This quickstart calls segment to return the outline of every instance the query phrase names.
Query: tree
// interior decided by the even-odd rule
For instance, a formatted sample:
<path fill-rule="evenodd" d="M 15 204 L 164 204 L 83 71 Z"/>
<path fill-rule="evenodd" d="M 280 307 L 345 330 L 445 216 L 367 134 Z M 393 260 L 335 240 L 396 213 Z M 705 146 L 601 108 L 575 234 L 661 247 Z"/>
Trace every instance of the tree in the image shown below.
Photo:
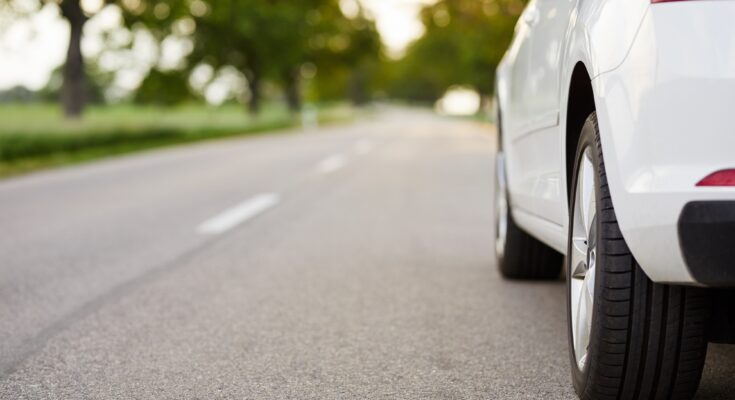
<path fill-rule="evenodd" d="M 83 8 L 80 0 L 38 0 L 33 10 L 21 6 L 17 0 L 0 0 L 0 4 L 4 9 L 17 16 L 23 15 L 40 10 L 44 5 L 51 4 L 58 6 L 62 17 L 70 24 L 70 36 L 67 51 L 67 56 L 63 68 L 63 80 L 61 96 L 62 105 L 66 118 L 80 118 L 87 102 L 88 92 L 84 60 L 81 50 L 81 45 L 84 27 L 90 16 Z M 103 5 L 113 3 L 115 0 L 103 0 Z"/>
<path fill-rule="evenodd" d="M 84 25 L 88 19 L 81 7 L 80 0 L 62 0 L 59 6 L 63 17 L 69 22 L 70 28 L 70 37 L 65 64 L 63 68 L 63 83 L 61 96 L 64 112 L 67 117 L 77 118 L 81 116 L 86 102 L 86 77 L 84 67 L 84 61 L 81 49 L 81 44 Z"/>
<path fill-rule="evenodd" d="M 263 82 L 267 80 L 281 85 L 289 108 L 296 112 L 301 106 L 302 77 L 305 65 L 315 67 L 318 74 L 342 66 L 355 66 L 364 60 L 362 54 L 372 54 L 376 56 L 380 48 L 377 32 L 372 25 L 371 44 L 365 46 L 366 40 L 357 40 L 371 25 L 363 21 L 357 24 L 342 13 L 338 0 L 301 0 L 297 1 L 277 0 L 266 1 L 256 0 L 172 0 L 165 3 L 165 12 L 161 12 L 161 3 L 154 0 L 140 2 L 132 9 L 122 3 L 127 25 L 131 27 L 141 23 L 161 41 L 175 32 L 176 27 L 186 20 L 196 27 L 191 35 L 194 46 L 188 57 L 188 68 L 192 69 L 201 64 L 207 64 L 216 71 L 226 67 L 234 67 L 247 79 L 249 98 L 248 107 L 251 113 L 258 112 L 261 103 Z"/>
<path fill-rule="evenodd" d="M 301 92 L 302 68 L 306 64 L 315 66 L 317 72 L 348 63 L 350 52 L 359 52 L 350 44 L 355 30 L 351 20 L 342 13 L 337 0 L 263 1 L 244 1 L 230 0 L 226 8 L 219 3 L 211 3 L 211 13 L 197 20 L 196 49 L 192 55 L 195 62 L 208 61 L 216 66 L 231 65 L 241 68 L 250 85 L 250 108 L 257 110 L 260 100 L 260 86 L 263 80 L 270 80 L 281 84 L 287 104 L 293 112 L 301 108 Z"/>
<path fill-rule="evenodd" d="M 311 43 L 309 57 L 310 62 L 316 69 L 315 84 L 318 98 L 324 100 L 333 100 L 347 97 L 355 104 L 359 105 L 367 102 L 376 88 L 379 68 L 384 59 L 382 42 L 374 22 L 365 17 L 362 10 L 354 17 L 349 19 L 334 19 L 329 41 Z"/>
<path fill-rule="evenodd" d="M 522 11 L 525 1 L 517 0 L 441 0 L 423 9 L 421 15 L 426 33 L 409 47 L 404 58 L 394 65 L 394 82 L 391 88 L 394 95 L 414 100 L 434 101 L 453 85 L 463 85 L 472 87 L 485 99 L 491 95 L 494 89 L 494 72 L 512 38 L 515 22 Z"/>

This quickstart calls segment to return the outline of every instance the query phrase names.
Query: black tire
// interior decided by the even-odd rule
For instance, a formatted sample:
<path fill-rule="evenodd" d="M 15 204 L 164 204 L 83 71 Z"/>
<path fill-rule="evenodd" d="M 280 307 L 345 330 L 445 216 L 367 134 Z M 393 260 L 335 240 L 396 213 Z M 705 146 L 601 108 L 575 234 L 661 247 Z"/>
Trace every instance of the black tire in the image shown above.
<path fill-rule="evenodd" d="M 496 203 L 500 200 L 499 196 L 504 196 L 507 205 L 506 212 L 506 238 L 501 250 L 496 252 L 496 261 L 502 276 L 509 279 L 530 280 L 546 280 L 559 278 L 563 263 L 563 256 L 537 239 L 525 232 L 517 226 L 512 216 L 508 194 L 503 185 L 499 184 L 498 180 L 503 179 L 497 176 L 505 171 L 500 171 L 496 176 Z M 495 234 L 497 244 L 500 227 L 496 225 Z M 496 222 L 498 225 L 500 220 L 496 206 Z"/>
<path fill-rule="evenodd" d="M 567 301 L 570 355 L 574 387 L 581 399 L 689 399 L 693 397 L 699 384 L 706 354 L 707 342 L 705 333 L 709 303 L 707 292 L 703 289 L 652 283 L 633 257 L 620 231 L 608 187 L 596 113 L 592 113 L 584 124 L 576 154 L 572 189 L 569 227 L 573 226 L 574 205 L 578 171 L 581 157 L 587 147 L 591 147 L 592 163 L 596 166 L 597 206 L 596 233 L 597 247 L 593 310 L 587 359 L 581 371 L 576 361 L 572 337 L 570 279 L 570 261 L 566 261 L 567 275 Z M 572 231 L 570 227 L 569 231 L 570 255 Z"/>

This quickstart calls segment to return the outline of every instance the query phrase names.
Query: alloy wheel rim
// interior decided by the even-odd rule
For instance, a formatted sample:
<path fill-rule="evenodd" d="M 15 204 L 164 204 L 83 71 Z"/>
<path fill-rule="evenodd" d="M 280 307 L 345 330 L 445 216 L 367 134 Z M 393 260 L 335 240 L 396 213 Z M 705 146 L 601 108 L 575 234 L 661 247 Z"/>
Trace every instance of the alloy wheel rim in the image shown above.
<path fill-rule="evenodd" d="M 577 179 L 573 215 L 570 260 L 570 296 L 572 336 L 575 357 L 577 365 L 580 371 L 584 370 L 587 360 L 593 312 L 597 253 L 597 209 L 596 198 L 595 169 L 591 155 L 591 148 L 587 147 L 580 162 Z"/>

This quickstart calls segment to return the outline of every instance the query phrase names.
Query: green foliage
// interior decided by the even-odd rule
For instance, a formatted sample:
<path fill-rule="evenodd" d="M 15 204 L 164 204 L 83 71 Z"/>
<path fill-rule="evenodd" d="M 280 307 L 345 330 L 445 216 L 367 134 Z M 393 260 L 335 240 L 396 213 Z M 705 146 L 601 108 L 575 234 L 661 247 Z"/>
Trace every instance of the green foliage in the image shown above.
<path fill-rule="evenodd" d="M 511 40 L 515 23 L 523 8 L 525 2 L 520 0 L 442 0 L 423 9 L 421 14 L 426 33 L 407 49 L 405 57 L 389 66 L 390 82 L 389 91 L 392 96 L 404 99 L 422 101 L 433 101 L 440 97 L 451 85 L 463 85 L 471 87 L 484 96 L 489 96 L 494 90 L 494 72 Z"/>
<path fill-rule="evenodd" d="M 171 35 L 186 36 L 192 39 L 193 49 L 187 60 L 187 72 L 201 64 L 206 64 L 218 70 L 227 66 L 235 68 L 247 78 L 250 96 L 256 107 L 262 95 L 261 84 L 265 80 L 280 84 L 292 105 L 298 105 L 302 80 L 315 78 L 312 88 L 315 99 L 335 99 L 331 77 L 349 75 L 349 70 L 360 69 L 364 73 L 370 61 L 378 58 L 382 50 L 379 36 L 373 22 L 361 15 L 356 18 L 348 18 L 341 11 L 338 0 L 268 0 L 173 0 L 164 2 L 156 0 L 144 0 L 139 2 L 122 2 L 126 23 L 129 27 L 144 26 L 160 41 Z M 166 76 L 160 74 L 149 79 L 162 81 Z M 350 78 L 342 78 L 341 83 L 347 88 Z M 342 90 L 340 98 L 344 97 L 346 90 Z M 151 82 L 153 86 L 164 85 Z"/>
<path fill-rule="evenodd" d="M 137 103 L 143 104 L 172 105 L 177 105 L 195 98 L 190 89 L 188 83 L 188 75 L 182 71 L 161 71 L 157 69 L 153 69 L 149 73 L 135 93 L 133 100 Z"/>
<path fill-rule="evenodd" d="M 353 20 L 342 20 L 330 40 L 338 42 L 322 46 L 319 38 L 312 45 L 313 51 L 310 61 L 316 68 L 316 75 L 314 80 L 315 98 L 320 101 L 341 99 L 346 97 L 350 99 L 356 104 L 361 104 L 367 101 L 376 89 L 380 64 L 383 57 L 383 51 L 381 39 L 373 22 L 361 15 Z"/>

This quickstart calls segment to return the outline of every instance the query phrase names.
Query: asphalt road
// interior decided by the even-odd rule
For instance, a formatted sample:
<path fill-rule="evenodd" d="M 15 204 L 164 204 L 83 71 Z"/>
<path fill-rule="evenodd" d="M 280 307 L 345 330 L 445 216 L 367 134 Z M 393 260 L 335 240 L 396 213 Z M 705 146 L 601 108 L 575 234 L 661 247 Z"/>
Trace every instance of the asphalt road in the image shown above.
<path fill-rule="evenodd" d="M 392 109 L 355 124 L 171 148 L 7 180 L 0 183 L 0 399 L 171 398 L 405 398 L 567 399 L 573 397 L 568 371 L 563 282 L 523 283 L 502 281 L 495 268 L 492 251 L 492 189 L 494 138 L 492 128 L 475 122 L 445 119 L 423 112 Z M 735 350 L 712 346 L 699 398 L 729 398 L 735 389 Z"/>

